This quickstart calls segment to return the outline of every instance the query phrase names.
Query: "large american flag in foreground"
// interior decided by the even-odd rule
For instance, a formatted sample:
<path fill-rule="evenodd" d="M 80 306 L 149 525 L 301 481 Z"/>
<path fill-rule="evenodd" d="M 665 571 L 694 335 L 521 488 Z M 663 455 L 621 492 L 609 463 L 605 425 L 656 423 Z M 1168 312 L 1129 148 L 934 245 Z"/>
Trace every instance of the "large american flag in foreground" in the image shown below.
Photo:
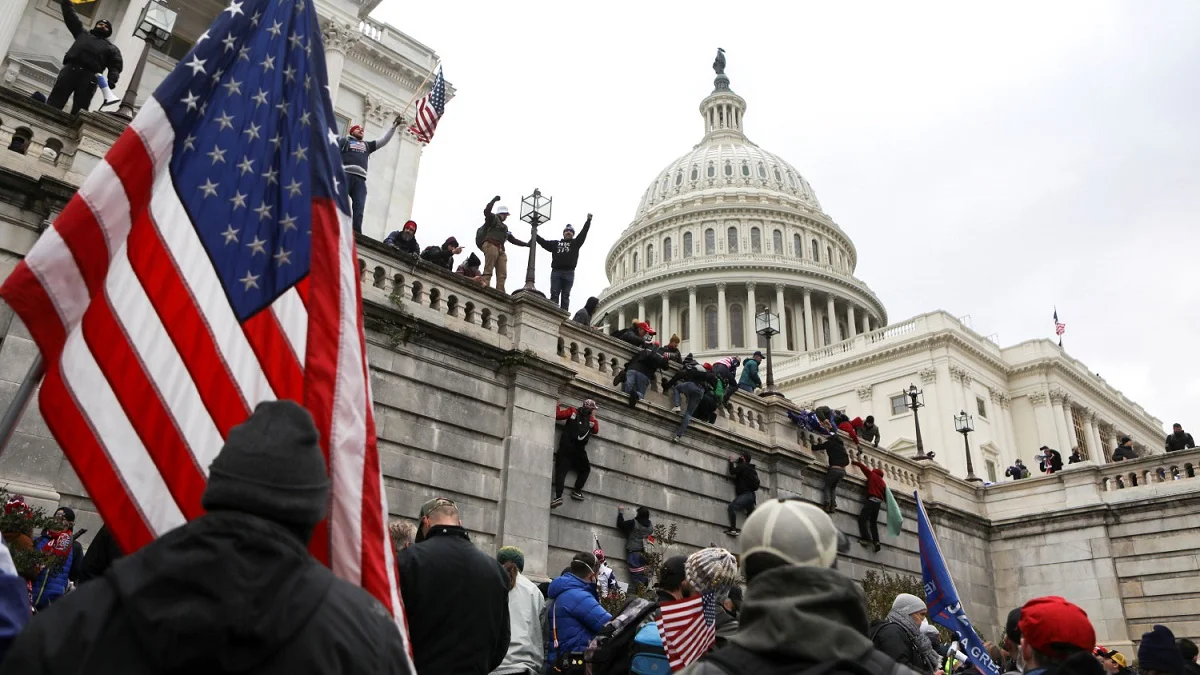
<path fill-rule="evenodd" d="M 365 356 L 356 261 L 317 17 L 307 0 L 233 0 L 160 87 L 0 290 L 28 327 L 47 365 L 39 409 L 122 548 L 133 550 L 203 512 L 200 504 L 209 466 L 231 428 L 243 421 L 261 400 L 292 399 L 301 402 L 316 419 L 333 486 L 329 517 L 315 533 L 311 551 L 340 577 L 366 588 L 388 608 L 408 643 L 390 543 Z"/>
<path fill-rule="evenodd" d="M 663 603 L 660 608 L 661 616 L 658 622 L 659 630 L 672 672 L 682 669 L 708 652 L 716 642 L 716 600 L 711 592 L 680 600 Z"/>
<path fill-rule="evenodd" d="M 409 127 L 409 131 L 421 142 L 427 144 L 432 140 L 439 121 L 444 113 L 446 100 L 445 85 L 442 68 L 439 67 L 429 93 L 417 103 L 414 124 Z"/>

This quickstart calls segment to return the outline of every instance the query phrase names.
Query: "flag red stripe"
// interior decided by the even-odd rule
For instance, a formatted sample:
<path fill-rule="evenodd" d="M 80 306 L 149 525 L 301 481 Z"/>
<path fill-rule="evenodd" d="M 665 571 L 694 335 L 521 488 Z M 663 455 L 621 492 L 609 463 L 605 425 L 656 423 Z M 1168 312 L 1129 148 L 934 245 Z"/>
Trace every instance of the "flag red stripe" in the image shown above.
<path fill-rule="evenodd" d="M 143 226 L 154 224 L 147 213 L 145 223 L 135 224 L 128 241 L 128 254 L 133 268 L 198 390 L 208 412 L 212 417 L 223 438 L 249 415 L 250 410 L 214 341 L 210 328 L 201 315 L 170 254 L 156 228 Z"/>
<path fill-rule="evenodd" d="M 205 479 L 176 424 L 118 322 L 106 297 L 98 296 L 85 314 L 82 325 L 85 340 L 98 365 L 110 384 L 127 417 L 153 460 L 181 511 L 190 520 L 204 513 L 199 502 L 205 486 Z"/>
<path fill-rule="evenodd" d="M 125 550 L 134 550 L 152 541 L 154 536 L 142 513 L 135 504 L 102 445 L 62 380 L 59 367 L 56 360 L 49 368 L 40 390 L 39 405 L 49 429 L 60 446 L 71 450 L 69 458 L 77 475 L 99 511 L 103 520 L 111 529 L 113 535 Z"/>
<path fill-rule="evenodd" d="M 107 251 L 108 244 L 101 226 L 86 201 L 77 193 L 68 203 L 54 225 L 71 253 L 86 283 L 89 296 L 93 298 L 103 291 L 103 283 L 108 270 L 110 260 L 107 256 L 97 255 L 95 251 Z M 60 222 L 65 225 L 59 227 Z"/>
<path fill-rule="evenodd" d="M 6 302 L 22 320 L 41 352 L 42 357 L 48 368 L 50 363 L 55 363 L 62 351 L 66 338 L 66 331 L 57 313 L 50 309 L 55 306 L 44 288 L 27 264 L 23 260 L 14 269 L 0 289 Z"/>
<path fill-rule="evenodd" d="M 268 309 L 243 322 L 243 331 L 260 364 L 277 399 L 299 400 L 303 396 L 304 376 L 301 365 L 294 353 L 273 312 Z"/>

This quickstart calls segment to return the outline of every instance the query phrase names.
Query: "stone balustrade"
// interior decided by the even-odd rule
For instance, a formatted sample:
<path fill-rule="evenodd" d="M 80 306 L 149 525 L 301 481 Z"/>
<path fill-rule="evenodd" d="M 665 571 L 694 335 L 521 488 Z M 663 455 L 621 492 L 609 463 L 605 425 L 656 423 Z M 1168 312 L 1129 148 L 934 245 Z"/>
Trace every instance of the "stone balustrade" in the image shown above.
<path fill-rule="evenodd" d="M 1196 471 L 1200 466 L 1200 449 L 1182 451 L 1155 455 L 1104 465 L 1100 472 L 1100 484 L 1103 491 L 1107 492 L 1139 489 L 1145 491 L 1156 487 L 1161 484 L 1179 481 L 1195 481 Z"/>

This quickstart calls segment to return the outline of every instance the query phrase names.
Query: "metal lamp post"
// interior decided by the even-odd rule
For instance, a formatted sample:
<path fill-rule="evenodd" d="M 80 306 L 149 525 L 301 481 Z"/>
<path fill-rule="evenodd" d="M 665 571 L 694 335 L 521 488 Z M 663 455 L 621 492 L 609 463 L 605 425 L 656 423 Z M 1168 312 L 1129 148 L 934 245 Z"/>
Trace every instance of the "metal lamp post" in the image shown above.
<path fill-rule="evenodd" d="M 918 409 L 924 407 L 923 396 L 923 391 L 916 388 L 914 384 L 910 384 L 910 387 L 901 394 L 911 400 L 907 407 L 913 411 L 916 442 L 916 449 L 917 453 L 913 460 L 921 460 L 932 459 L 932 453 L 925 453 L 920 427 Z"/>
<path fill-rule="evenodd" d="M 529 241 L 529 252 L 527 266 L 526 283 L 520 291 L 543 295 L 535 289 L 535 259 L 537 247 L 537 230 L 539 226 L 551 220 L 552 206 L 552 198 L 544 196 L 536 187 L 532 194 L 522 198 L 520 218 L 531 225 L 531 233 Z"/>
<path fill-rule="evenodd" d="M 766 389 L 761 396 L 780 396 L 781 394 L 776 391 L 773 377 L 772 354 L 772 338 L 779 333 L 779 315 L 766 309 L 755 316 L 756 328 L 756 333 L 765 339 L 766 345 L 767 374 Z"/>
<path fill-rule="evenodd" d="M 968 435 L 974 430 L 972 416 L 962 410 L 959 414 L 954 416 L 955 428 L 957 432 L 963 434 L 966 459 L 967 475 L 966 481 L 981 482 L 981 478 L 977 477 L 974 473 Z"/>
<path fill-rule="evenodd" d="M 145 43 L 133 73 L 130 78 L 116 114 L 131 120 L 135 111 L 137 94 L 151 46 L 162 48 L 170 38 L 177 18 L 177 13 L 166 5 L 163 0 L 151 0 L 142 8 L 133 36 L 143 39 Z"/>

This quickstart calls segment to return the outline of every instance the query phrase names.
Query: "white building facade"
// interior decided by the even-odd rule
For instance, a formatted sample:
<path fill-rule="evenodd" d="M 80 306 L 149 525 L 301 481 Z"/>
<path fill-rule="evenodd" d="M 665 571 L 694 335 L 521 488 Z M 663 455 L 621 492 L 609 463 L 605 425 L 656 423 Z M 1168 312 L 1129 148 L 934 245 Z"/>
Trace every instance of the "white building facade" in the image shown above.
<path fill-rule="evenodd" d="M 854 273 L 858 259 L 852 239 L 824 212 L 809 183 L 789 163 L 749 141 L 744 132 L 745 101 L 730 90 L 728 77 L 717 75 L 714 91 L 700 105 L 705 135 L 695 147 L 661 171 L 644 194 L 633 221 L 610 250 L 605 265 L 611 286 L 602 293 L 600 311 L 609 327 L 647 319 L 663 337 L 678 333 L 684 350 L 704 361 L 731 354 L 745 356 L 766 344 L 755 332 L 755 314 L 766 309 L 779 315 L 781 333 L 772 340 L 776 389 L 801 406 L 829 405 L 857 416 L 873 415 L 884 433 L 883 446 L 897 453 L 915 454 L 916 424 L 901 392 L 916 384 L 925 406 L 918 410 L 924 448 L 952 473 L 997 482 L 1014 459 L 1021 458 L 1037 472 L 1033 457 L 1043 444 L 1061 451 L 1065 461 L 1074 447 L 1089 461 L 1106 463 L 1122 435 L 1132 437 L 1140 455 L 1163 452 L 1163 424 L 1049 340 L 1034 340 L 1003 348 L 941 310 L 891 325 L 883 303 Z M 962 411 L 971 415 L 973 429 L 965 444 L 952 419 Z"/>

